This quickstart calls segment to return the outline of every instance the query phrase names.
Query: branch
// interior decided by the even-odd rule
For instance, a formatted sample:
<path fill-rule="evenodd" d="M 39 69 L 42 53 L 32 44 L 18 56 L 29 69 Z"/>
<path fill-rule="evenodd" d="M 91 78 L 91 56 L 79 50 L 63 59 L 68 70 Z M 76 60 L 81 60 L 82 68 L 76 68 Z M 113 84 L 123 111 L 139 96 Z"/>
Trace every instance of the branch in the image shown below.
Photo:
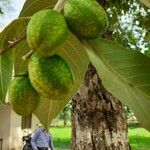
<path fill-rule="evenodd" d="M 14 37 L 11 41 L 8 41 L 9 44 L 11 44 L 7 47 L 3 49 L 0 49 L 0 54 L 1 54 L 7 50 L 14 47 L 15 46 L 19 43 L 24 39 L 27 37 L 25 36 L 23 37 L 17 37 L 19 38 Z"/>
<path fill-rule="evenodd" d="M 33 54 L 33 50 L 30 50 L 29 53 L 28 53 L 21 58 L 24 60 L 24 61 L 28 59 L 26 58 L 28 58 Z"/>
<path fill-rule="evenodd" d="M 65 3 L 65 0 L 58 0 L 58 1 L 53 9 L 54 10 L 58 12 L 62 12 L 61 11 Z"/>
<path fill-rule="evenodd" d="M 25 73 L 21 73 L 16 75 L 13 75 L 13 77 L 17 77 L 28 76 L 28 73 L 26 71 Z"/>

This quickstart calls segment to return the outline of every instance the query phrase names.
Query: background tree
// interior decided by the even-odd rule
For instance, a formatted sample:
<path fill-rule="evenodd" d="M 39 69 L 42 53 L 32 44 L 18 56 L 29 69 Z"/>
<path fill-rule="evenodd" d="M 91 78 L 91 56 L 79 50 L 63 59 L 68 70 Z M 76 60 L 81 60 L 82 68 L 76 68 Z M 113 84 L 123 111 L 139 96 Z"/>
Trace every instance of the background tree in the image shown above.
<path fill-rule="evenodd" d="M 63 120 L 63 126 L 66 127 L 67 127 L 67 121 L 70 120 L 71 120 L 71 114 L 72 110 L 71 103 L 70 101 L 63 109 L 60 113 L 58 117 L 59 119 Z"/>
<path fill-rule="evenodd" d="M 0 1 L 0 21 L 1 19 L 0 24 L 0 30 L 4 29 L 6 26 L 7 25 L 11 22 L 9 21 L 15 19 L 18 17 L 20 11 L 21 11 L 24 1 L 25 0 L 18 2 L 20 1 L 8 0 L 4 0 Z"/>

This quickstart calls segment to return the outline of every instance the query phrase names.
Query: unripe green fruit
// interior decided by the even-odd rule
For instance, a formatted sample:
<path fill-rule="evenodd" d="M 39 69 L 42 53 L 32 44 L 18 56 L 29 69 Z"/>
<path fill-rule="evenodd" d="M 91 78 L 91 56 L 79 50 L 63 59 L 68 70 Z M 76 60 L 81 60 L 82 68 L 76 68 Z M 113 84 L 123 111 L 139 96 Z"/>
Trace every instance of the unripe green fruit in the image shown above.
<path fill-rule="evenodd" d="M 29 77 L 34 88 L 42 95 L 48 98 L 57 100 L 65 98 L 66 96 L 74 86 L 72 75 L 69 67 L 62 57 L 58 56 L 59 55 L 54 55 L 50 57 L 43 57 L 40 55 L 36 53 L 34 53 L 31 57 L 29 64 L 28 71 L 29 69 Z"/>
<path fill-rule="evenodd" d="M 25 116 L 30 114 L 35 110 L 39 103 L 39 98 L 38 94 L 35 90 L 31 84 L 28 76 L 17 76 L 19 77 L 15 77 L 12 81 L 9 88 L 9 95 L 11 103 L 13 109 L 18 115 Z"/>
<path fill-rule="evenodd" d="M 94 0 L 67 0 L 67 1 L 64 7 L 64 15 L 67 21 L 69 27 L 72 31 L 75 34 L 79 37 L 87 39 L 91 39 L 99 37 L 101 32 L 105 30 L 106 29 L 108 24 L 108 20 L 107 15 L 102 6 L 98 5 L 100 4 Z"/>
<path fill-rule="evenodd" d="M 61 45 L 66 39 L 68 35 L 68 29 L 64 16 L 57 12 L 53 10 L 43 10 L 38 12 L 32 16 L 27 27 L 27 40 L 29 45 L 31 49 L 38 52 L 44 56 L 48 57 L 49 56 L 51 55 L 52 50 Z"/>

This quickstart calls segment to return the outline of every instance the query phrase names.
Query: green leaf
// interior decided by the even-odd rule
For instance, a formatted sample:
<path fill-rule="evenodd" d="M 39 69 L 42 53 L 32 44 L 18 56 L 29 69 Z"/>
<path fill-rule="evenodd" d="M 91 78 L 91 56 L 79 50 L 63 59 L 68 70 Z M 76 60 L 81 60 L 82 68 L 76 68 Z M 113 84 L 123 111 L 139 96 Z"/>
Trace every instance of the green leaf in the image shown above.
<path fill-rule="evenodd" d="M 20 14 L 20 17 L 29 16 L 31 16 L 38 11 L 42 9 L 49 8 L 53 8 L 55 5 L 57 1 L 58 0 L 26 0 L 26 1 Z"/>
<path fill-rule="evenodd" d="M 144 5 L 150 8 L 150 0 L 140 0 Z"/>
<path fill-rule="evenodd" d="M 51 122 L 61 111 L 67 104 L 68 103 L 68 99 L 64 100 L 54 100 L 43 97 L 41 97 L 39 106 L 36 110 L 34 114 L 35 114 L 40 121 L 40 122 L 47 130 L 50 126 Z M 71 100 L 71 97 L 70 98 Z"/>
<path fill-rule="evenodd" d="M 20 35 L 20 36 L 24 37 L 24 39 L 20 41 L 20 42 L 15 45 L 15 49 L 14 53 L 15 51 L 14 60 L 14 74 L 16 75 L 22 73 L 27 72 L 28 66 L 28 59 L 24 60 L 23 61 L 22 57 L 29 53 L 30 49 L 31 50 L 27 42 L 26 37 L 26 30 L 28 23 L 30 19 L 30 17 L 25 17 L 17 19 L 20 20 L 22 23 L 23 21 L 23 26 L 20 24 L 18 24 L 18 27 L 21 29 L 17 31 L 21 33 L 19 33 Z M 22 26 L 21 28 L 19 27 Z"/>
<path fill-rule="evenodd" d="M 14 57 L 13 61 L 14 65 L 14 74 L 16 75 L 22 73 L 27 72 L 28 66 L 28 58 L 27 60 L 23 60 L 22 57 L 29 53 L 30 49 L 31 50 L 27 42 L 26 37 L 26 30 L 28 23 L 30 19 L 30 17 L 23 17 L 18 19 L 14 21 L 13 22 L 13 23 L 9 25 L 9 27 L 12 31 L 11 31 L 12 33 L 14 29 L 15 27 L 17 31 L 17 35 L 13 34 L 12 36 L 12 40 L 15 36 L 16 39 L 22 39 L 13 46 L 14 50 Z M 6 47 L 10 46 L 9 45 L 7 41 L 8 41 L 6 38 L 7 45 L 6 43 Z M 10 34 L 10 32 L 7 32 L 6 34 Z"/>
<path fill-rule="evenodd" d="M 15 49 L 14 68 L 14 74 L 16 75 L 22 73 L 26 73 L 28 70 L 28 59 L 25 59 L 24 61 L 23 57 L 29 53 L 31 49 L 30 48 L 28 45 L 27 41 L 26 40 L 25 38 L 24 40 L 23 40 L 19 43 L 16 45 Z"/>
<path fill-rule="evenodd" d="M 7 91 L 8 86 L 10 82 L 12 75 L 12 71 L 13 65 L 12 61 L 13 53 L 11 49 L 10 51 L 5 53 L 6 54 L 0 55 L 0 103 L 5 103 L 5 98 Z M 2 45 L 1 41 L 0 44 Z"/>
<path fill-rule="evenodd" d="M 17 42 L 18 41 L 19 41 L 23 38 L 23 34 L 22 34 L 27 23 L 27 20 L 25 19 L 17 19 L 19 20 L 15 20 L 4 29 L 0 34 L 0 52 L 1 50 L 0 59 L 0 100 L 3 104 L 5 101 L 5 99 L 7 91 L 10 81 L 12 77 L 13 65 L 13 56 L 14 48 Z"/>
<path fill-rule="evenodd" d="M 96 68 L 98 73 L 102 79 L 103 83 L 107 90 L 111 92 L 114 96 L 130 107 L 134 112 L 136 116 L 143 126 L 149 130 L 150 130 L 150 58 L 137 51 L 132 50 L 123 48 L 123 47 L 118 45 L 113 42 L 101 39 L 97 39 L 84 44 L 87 46 L 87 51 L 91 61 Z"/>
<path fill-rule="evenodd" d="M 72 91 L 68 94 L 66 99 L 60 99 L 58 96 L 58 100 L 52 100 L 50 97 L 49 99 L 42 97 L 40 101 L 40 103 L 37 109 L 34 114 L 38 117 L 41 123 L 47 128 L 50 126 L 52 119 L 54 119 L 65 106 L 71 99 L 73 96 L 78 90 L 84 78 L 87 67 L 89 63 L 89 59 L 87 54 L 85 50 L 80 42 L 75 36 L 70 33 L 68 40 L 54 53 L 64 58 L 71 70 L 73 76 L 74 82 L 74 87 Z"/>

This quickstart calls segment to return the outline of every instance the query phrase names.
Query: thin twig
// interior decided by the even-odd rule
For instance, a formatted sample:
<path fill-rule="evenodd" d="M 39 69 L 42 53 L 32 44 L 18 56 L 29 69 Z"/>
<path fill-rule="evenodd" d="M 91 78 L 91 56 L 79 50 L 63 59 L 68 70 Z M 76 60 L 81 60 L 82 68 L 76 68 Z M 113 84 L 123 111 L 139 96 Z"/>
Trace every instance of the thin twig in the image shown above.
<path fill-rule="evenodd" d="M 0 54 L 1 54 L 7 50 L 14 47 L 15 46 L 20 42 L 26 38 L 26 36 L 22 37 L 16 37 L 18 38 L 14 37 L 11 41 L 8 41 L 9 44 L 11 44 L 7 47 L 3 49 L 0 49 Z"/>
<path fill-rule="evenodd" d="M 19 77 L 24 76 L 28 76 L 28 73 L 26 71 L 25 73 L 21 73 L 13 75 L 13 77 Z"/>
<path fill-rule="evenodd" d="M 21 58 L 24 60 L 24 61 L 28 59 L 26 58 L 28 58 L 33 54 L 33 50 L 30 50 L 29 53 L 28 53 Z"/>

